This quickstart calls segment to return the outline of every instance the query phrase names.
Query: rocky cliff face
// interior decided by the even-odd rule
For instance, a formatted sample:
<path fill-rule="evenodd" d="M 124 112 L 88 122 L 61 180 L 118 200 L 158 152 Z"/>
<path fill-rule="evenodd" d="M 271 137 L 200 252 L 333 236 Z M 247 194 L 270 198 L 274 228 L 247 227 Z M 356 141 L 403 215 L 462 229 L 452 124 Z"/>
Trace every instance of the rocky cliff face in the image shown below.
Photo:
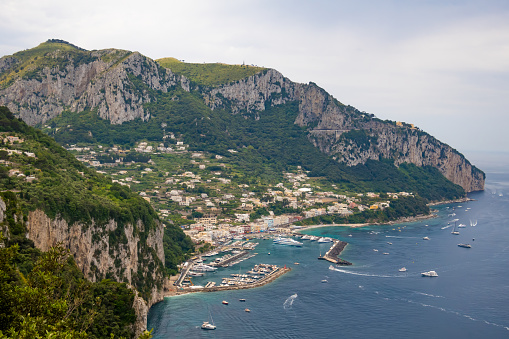
<path fill-rule="evenodd" d="M 265 107 L 278 105 L 293 101 L 299 101 L 299 113 L 294 123 L 308 127 L 310 141 L 323 152 L 334 157 L 338 161 L 351 166 L 364 163 L 369 159 L 378 160 L 382 157 L 395 160 L 395 166 L 406 162 L 421 166 L 434 166 L 450 181 L 463 187 L 466 192 L 484 190 L 484 173 L 469 163 L 460 153 L 426 133 L 407 125 L 396 126 L 394 123 L 382 121 L 340 103 L 322 89 L 312 83 L 308 85 L 293 83 L 275 70 L 267 70 L 243 80 L 222 86 L 203 93 L 204 100 L 211 109 L 215 109 L 231 105 L 236 113 L 243 112 L 261 114 Z M 365 138 L 358 140 L 350 137 L 349 131 L 361 131 Z"/>
<path fill-rule="evenodd" d="M 4 105 L 30 125 L 43 123 L 59 115 L 65 110 L 80 112 L 86 109 L 96 109 L 101 118 L 110 120 L 113 125 L 136 119 L 147 120 L 151 116 L 142 106 L 146 103 L 150 103 L 153 99 L 148 93 L 147 88 L 166 92 L 168 88 L 179 84 L 188 89 L 188 80 L 158 66 L 154 61 L 143 56 L 139 53 L 111 49 L 99 51 L 86 52 L 86 62 L 76 62 L 77 56 L 58 50 L 46 56 L 51 62 L 41 65 L 33 77 L 16 77 L 11 85 L 0 90 L 0 105 Z M 12 57 L 5 57 L 0 60 L 0 73 L 6 74 L 21 65 L 22 61 Z"/>
<path fill-rule="evenodd" d="M 126 241 L 115 245 L 111 244 L 110 237 L 111 233 L 117 231 L 118 225 L 113 219 L 105 225 L 85 225 L 78 223 L 69 226 L 65 220 L 48 218 L 44 212 L 37 210 L 29 213 L 27 222 L 28 238 L 34 241 L 35 246 L 43 251 L 47 251 L 51 247 L 59 243 L 70 250 L 78 266 L 89 280 L 95 281 L 107 278 L 127 283 L 138 289 L 146 289 L 140 285 L 156 281 L 149 288 L 150 296 L 146 302 L 137 294 L 133 306 L 137 314 L 136 331 L 139 335 L 146 327 L 147 314 L 149 307 L 163 298 L 164 265 L 163 238 L 163 225 L 146 232 L 140 220 L 136 225 L 126 224 L 123 231 Z"/>
<path fill-rule="evenodd" d="M 422 132 L 418 133 L 408 126 L 396 126 L 389 122 L 383 122 L 353 108 L 342 104 L 315 84 L 299 84 L 291 81 L 275 70 L 268 69 L 250 77 L 214 88 L 199 88 L 204 101 L 211 109 L 228 108 L 235 114 L 248 113 L 258 117 L 268 107 L 298 101 L 299 111 L 294 123 L 308 128 L 310 141 L 323 152 L 350 166 L 381 157 L 393 158 L 396 165 L 409 161 L 417 166 L 430 165 L 438 168 L 443 175 L 469 192 L 484 189 L 484 174 L 472 165 L 457 151 Z M 16 55 L 0 59 L 0 82 L 4 88 L 0 90 L 0 105 L 5 104 L 25 121 L 32 125 L 43 123 L 67 110 L 78 112 L 88 109 L 96 109 L 100 117 L 116 125 L 136 119 L 147 120 L 151 116 L 142 105 L 155 101 L 148 89 L 166 92 L 177 85 L 187 91 L 194 90 L 189 80 L 159 66 L 152 60 L 136 53 L 112 49 L 92 52 L 80 51 L 80 61 L 75 54 L 58 50 L 43 56 L 49 60 L 34 76 L 15 76 L 12 70 L 31 66 L 36 60 L 27 61 L 17 60 Z M 368 144 L 359 145 L 348 137 L 350 131 L 363 131 L 369 139 Z"/>

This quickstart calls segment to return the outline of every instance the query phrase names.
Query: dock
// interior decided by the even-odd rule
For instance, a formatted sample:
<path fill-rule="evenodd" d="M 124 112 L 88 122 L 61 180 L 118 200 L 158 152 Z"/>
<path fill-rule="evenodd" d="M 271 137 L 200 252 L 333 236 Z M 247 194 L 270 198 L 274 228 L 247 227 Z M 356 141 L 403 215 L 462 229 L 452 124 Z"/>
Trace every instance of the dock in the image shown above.
<path fill-rule="evenodd" d="M 183 294 L 191 292 L 210 292 L 230 290 L 234 290 L 254 288 L 263 286 L 273 281 L 284 274 L 290 272 L 292 268 L 284 267 L 280 267 L 265 276 L 257 281 L 253 283 L 244 284 L 227 286 L 214 286 L 211 284 L 207 284 L 207 286 L 202 288 L 190 287 L 183 287 L 178 290 L 176 294 Z"/>
<path fill-rule="evenodd" d="M 320 260 L 326 260 L 330 262 L 334 263 L 338 265 L 344 265 L 346 266 L 351 265 L 353 264 L 343 259 L 339 258 L 339 256 L 344 249 L 348 243 L 343 241 L 338 240 L 334 240 L 334 242 L 330 249 L 328 250 L 324 256 L 321 256 L 317 258 Z"/>

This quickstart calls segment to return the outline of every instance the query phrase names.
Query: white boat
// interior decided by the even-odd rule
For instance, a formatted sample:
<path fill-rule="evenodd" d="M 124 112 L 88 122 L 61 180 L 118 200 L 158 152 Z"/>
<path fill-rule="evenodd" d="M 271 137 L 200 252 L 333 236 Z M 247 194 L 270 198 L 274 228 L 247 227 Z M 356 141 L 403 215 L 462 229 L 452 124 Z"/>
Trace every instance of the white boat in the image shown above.
<path fill-rule="evenodd" d="M 202 329 L 207 330 L 215 330 L 216 328 L 215 324 L 214 323 L 211 315 L 209 310 L 209 314 L 210 320 L 211 322 L 206 321 L 205 320 L 201 326 Z"/>
<path fill-rule="evenodd" d="M 305 235 L 300 239 L 305 240 L 310 240 L 311 238 L 311 236 L 309 235 Z"/>
<path fill-rule="evenodd" d="M 430 238 L 426 236 L 422 238 L 424 239 L 422 240 L 430 240 Z"/>
<path fill-rule="evenodd" d="M 464 228 L 467 226 L 464 224 L 460 224 L 459 223 L 458 228 Z"/>
<path fill-rule="evenodd" d="M 303 243 L 290 238 L 281 238 L 281 237 L 273 240 L 273 243 L 278 244 L 284 245 L 301 247 L 303 244 Z"/>
<path fill-rule="evenodd" d="M 433 270 L 431 271 L 421 273 L 423 277 L 438 277 L 438 275 L 435 270 L 434 272 Z"/>
<path fill-rule="evenodd" d="M 194 271 L 215 271 L 217 268 L 203 264 L 197 264 L 199 265 L 194 265 L 193 268 Z"/>
<path fill-rule="evenodd" d="M 327 237 L 321 237 L 323 238 L 318 239 L 318 243 L 327 243 L 332 242 L 332 239 Z"/>
<path fill-rule="evenodd" d="M 205 321 L 201 326 L 202 329 L 208 330 L 212 330 L 216 329 L 216 326 L 210 323 Z"/>
<path fill-rule="evenodd" d="M 405 272 L 408 270 L 404 267 L 403 267 L 399 269 L 399 272 Z"/>
<path fill-rule="evenodd" d="M 324 279 L 320 281 L 323 283 L 328 283 L 328 280 Z"/>

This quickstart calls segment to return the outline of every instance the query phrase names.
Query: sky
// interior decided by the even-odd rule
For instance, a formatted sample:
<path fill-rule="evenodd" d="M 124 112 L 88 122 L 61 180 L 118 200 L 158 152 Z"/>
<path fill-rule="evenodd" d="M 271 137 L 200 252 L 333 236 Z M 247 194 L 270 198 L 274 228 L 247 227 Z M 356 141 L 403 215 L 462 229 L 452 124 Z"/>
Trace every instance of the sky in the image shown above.
<path fill-rule="evenodd" d="M 10 55 L 18 51 L 34 47 L 50 38 L 63 39 L 88 50 L 114 48 L 137 51 L 151 58 L 174 57 L 187 62 L 220 62 L 232 64 L 246 63 L 276 69 L 292 81 L 303 83 L 314 82 L 343 103 L 374 114 L 379 118 L 413 123 L 464 154 L 477 151 L 508 151 L 509 130 L 509 1 L 483 0 L 468 1 L 434 0 L 332 0 L 294 1 L 236 0 L 137 1 L 95 0 L 82 1 L 56 0 L 1 0 L 0 5 L 0 56 Z"/>

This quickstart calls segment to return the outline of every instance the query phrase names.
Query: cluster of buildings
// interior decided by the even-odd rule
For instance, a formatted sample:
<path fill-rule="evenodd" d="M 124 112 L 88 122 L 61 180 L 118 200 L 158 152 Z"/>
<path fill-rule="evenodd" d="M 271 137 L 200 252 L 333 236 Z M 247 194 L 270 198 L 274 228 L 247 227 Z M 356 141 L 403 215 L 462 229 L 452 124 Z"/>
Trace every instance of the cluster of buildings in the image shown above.
<path fill-rule="evenodd" d="M 389 207 L 390 201 L 383 201 L 376 193 L 356 194 L 350 196 L 334 193 L 336 187 L 332 184 L 332 189 L 324 190 L 299 167 L 293 172 L 284 173 L 284 181 L 266 188 L 264 192 L 253 191 L 248 184 L 236 182 L 234 178 L 227 174 L 227 163 L 220 157 L 212 157 L 200 152 L 187 152 L 187 146 L 180 141 L 176 141 L 175 148 L 141 142 L 133 149 L 138 153 L 174 157 L 179 156 L 186 169 L 171 173 L 160 165 L 154 157 L 146 163 L 126 164 L 119 162 L 118 169 L 108 166 L 101 167 L 103 173 L 111 175 L 114 182 L 129 186 L 151 203 L 162 218 L 170 221 L 175 215 L 179 215 L 179 224 L 190 237 L 197 242 L 203 241 L 210 242 L 242 234 L 266 232 L 308 218 L 328 214 L 333 214 L 345 216 L 367 209 L 383 209 Z M 77 147 L 73 145 L 69 150 L 79 151 L 77 158 L 93 166 L 97 166 L 95 155 L 126 152 L 114 147 L 108 148 L 99 146 L 94 149 L 87 147 Z M 292 209 L 295 213 L 276 215 L 272 209 L 272 205 L 279 202 L 286 207 Z M 391 193 L 387 195 L 393 199 L 399 195 Z M 265 212 L 256 214 L 261 208 Z M 397 193 L 404 196 L 410 193 Z"/>

